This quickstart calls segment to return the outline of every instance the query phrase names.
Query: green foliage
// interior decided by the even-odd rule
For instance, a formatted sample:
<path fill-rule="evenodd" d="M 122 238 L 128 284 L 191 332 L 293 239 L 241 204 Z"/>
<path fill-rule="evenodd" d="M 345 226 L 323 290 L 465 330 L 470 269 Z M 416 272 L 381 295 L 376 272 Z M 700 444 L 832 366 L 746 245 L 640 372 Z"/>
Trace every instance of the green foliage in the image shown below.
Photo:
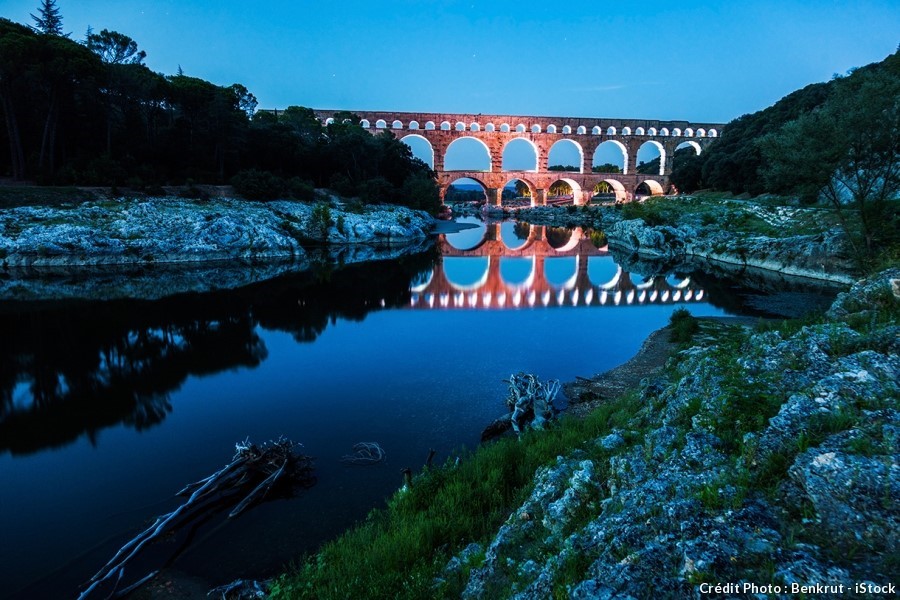
<path fill-rule="evenodd" d="M 599 173 L 613 173 L 613 174 L 622 172 L 622 168 L 617 165 L 610 163 L 603 163 L 603 164 L 592 166 L 592 172 Z"/>
<path fill-rule="evenodd" d="M 284 197 L 288 187 L 283 179 L 271 173 L 254 169 L 249 169 L 240 172 L 232 178 L 231 183 L 237 193 L 248 200 L 272 200 Z"/>
<path fill-rule="evenodd" d="M 669 341 L 675 343 L 686 344 L 691 342 L 700 329 L 698 320 L 685 308 L 678 308 L 671 313 L 669 324 Z"/>
<path fill-rule="evenodd" d="M 603 231 L 595 230 L 590 232 L 590 239 L 592 243 L 595 247 L 600 248 L 604 247 L 608 245 L 608 239 L 606 235 Z"/>
<path fill-rule="evenodd" d="M 581 168 L 573 165 L 553 165 L 548 167 L 548 171 L 565 172 L 579 172 Z"/>
<path fill-rule="evenodd" d="M 333 223 L 330 208 L 326 203 L 320 202 L 314 206 L 310 216 L 309 229 L 314 232 L 318 233 L 321 240 L 327 243 L 328 239 L 328 231 Z"/>

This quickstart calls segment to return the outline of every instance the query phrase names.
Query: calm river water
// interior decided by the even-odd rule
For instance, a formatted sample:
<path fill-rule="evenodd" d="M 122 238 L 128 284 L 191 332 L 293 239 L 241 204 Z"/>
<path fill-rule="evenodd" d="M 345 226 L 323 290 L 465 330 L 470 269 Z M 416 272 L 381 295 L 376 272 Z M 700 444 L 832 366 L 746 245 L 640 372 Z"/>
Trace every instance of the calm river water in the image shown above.
<path fill-rule="evenodd" d="M 685 305 L 694 315 L 771 314 L 775 305 L 794 309 L 828 301 L 829 294 L 798 290 L 755 290 L 695 273 L 648 274 L 620 268 L 613 256 L 593 246 L 584 232 L 477 222 L 478 227 L 436 239 L 436 251 L 402 259 L 301 273 L 238 290 L 149 301 L 0 304 L 0 577 L 2 598 L 61 598 L 77 596 L 78 587 L 156 515 L 174 509 L 173 492 L 228 463 L 239 440 L 264 441 L 283 435 L 301 443 L 316 459 L 317 485 L 291 498 L 269 501 L 228 522 L 218 516 L 199 527 L 186 547 L 183 535 L 154 546 L 128 570 L 132 579 L 170 562 L 173 569 L 216 586 L 239 577 L 265 577 L 366 515 L 400 485 L 402 467 L 420 468 L 432 447 L 439 463 L 478 443 L 481 429 L 504 411 L 505 377 L 522 370 L 565 381 L 606 371 L 633 356 L 648 333 L 666 324 L 674 308 Z M 372 467 L 346 466 L 339 459 L 360 441 L 378 441 L 387 452 L 387 461 Z"/>

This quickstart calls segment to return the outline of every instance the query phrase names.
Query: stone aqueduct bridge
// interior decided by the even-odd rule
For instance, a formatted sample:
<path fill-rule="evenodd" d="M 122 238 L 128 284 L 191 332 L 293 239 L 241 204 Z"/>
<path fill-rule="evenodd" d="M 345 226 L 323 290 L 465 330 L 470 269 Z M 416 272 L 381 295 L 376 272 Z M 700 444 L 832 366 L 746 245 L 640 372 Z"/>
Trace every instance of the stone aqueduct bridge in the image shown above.
<path fill-rule="evenodd" d="M 614 264 L 606 248 L 596 248 L 580 229 L 575 229 L 567 242 L 556 249 L 548 242 L 545 226 L 532 226 L 530 234 L 520 247 L 510 249 L 500 238 L 500 224 L 489 224 L 483 240 L 472 248 L 463 250 L 453 247 L 442 234 L 439 241 L 442 258 L 424 280 L 411 287 L 410 307 L 417 309 L 500 309 L 567 306 L 620 306 L 655 303 L 700 302 L 706 294 L 689 279 L 672 283 L 661 277 L 637 280 L 629 273 Z M 486 259 L 481 277 L 471 285 L 453 282 L 446 272 L 445 261 L 459 258 Z M 530 272 L 524 280 L 519 282 L 506 281 L 501 270 L 501 260 L 510 258 L 531 259 Z M 547 260 L 574 256 L 574 268 L 565 281 L 551 283 L 546 273 Z M 604 260 L 603 281 L 593 281 L 589 271 L 590 260 Z"/>
<path fill-rule="evenodd" d="M 360 117 L 362 126 L 375 133 L 389 129 L 401 140 L 409 136 L 416 136 L 428 142 L 433 154 L 433 165 L 443 195 L 452 182 L 463 177 L 471 178 L 483 185 L 490 203 L 500 205 L 503 187 L 512 180 L 519 179 L 529 186 L 534 205 L 545 204 L 549 187 L 557 181 L 564 181 L 572 187 L 575 205 L 589 202 L 596 184 L 605 181 L 611 185 L 618 201 L 629 201 L 643 182 L 652 194 L 661 194 L 668 190 L 675 148 L 686 141 L 699 153 L 713 139 L 721 135 L 723 124 L 651 120 L 436 113 L 403 112 L 353 111 Z M 474 138 L 482 144 L 490 159 L 490 169 L 485 171 L 449 171 L 445 169 L 445 157 L 451 144 L 461 138 Z M 537 169 L 528 171 L 503 171 L 503 151 L 508 143 L 520 137 L 532 145 L 537 158 Z M 549 171 L 548 159 L 551 147 L 562 140 L 570 140 L 580 152 L 581 159 L 578 172 Z M 624 159 L 623 174 L 592 173 L 593 157 L 598 145 L 610 140 L 622 151 Z M 656 174 L 640 174 L 636 172 L 638 150 L 646 143 L 654 145 L 660 153 L 660 171 Z M 315 110 L 316 116 L 326 125 L 338 110 Z"/>

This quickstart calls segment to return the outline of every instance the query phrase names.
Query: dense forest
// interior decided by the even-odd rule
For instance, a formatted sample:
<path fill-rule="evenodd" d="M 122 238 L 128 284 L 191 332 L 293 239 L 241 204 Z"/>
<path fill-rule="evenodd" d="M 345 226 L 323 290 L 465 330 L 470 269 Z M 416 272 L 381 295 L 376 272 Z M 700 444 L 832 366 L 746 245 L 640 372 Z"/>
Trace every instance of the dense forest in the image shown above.
<path fill-rule="evenodd" d="M 221 86 L 181 72 L 168 76 L 151 71 L 144 63 L 147 54 L 129 36 L 113 31 L 87 32 L 79 42 L 63 32 L 62 19 L 54 0 L 43 0 L 31 27 L 0 18 L 0 105 L 5 123 L 0 129 L 0 176 L 50 185 L 125 186 L 136 189 L 191 183 L 233 183 L 246 195 L 260 200 L 278 196 L 310 197 L 313 187 L 330 187 L 342 195 L 362 197 L 363 201 L 397 203 L 434 210 L 440 202 L 431 168 L 413 157 L 409 148 L 386 131 L 375 137 L 358 126 L 358 119 L 350 113 L 335 114 L 335 123 L 324 128 L 309 109 L 294 106 L 277 113 L 256 110 L 257 100 L 243 84 Z"/>

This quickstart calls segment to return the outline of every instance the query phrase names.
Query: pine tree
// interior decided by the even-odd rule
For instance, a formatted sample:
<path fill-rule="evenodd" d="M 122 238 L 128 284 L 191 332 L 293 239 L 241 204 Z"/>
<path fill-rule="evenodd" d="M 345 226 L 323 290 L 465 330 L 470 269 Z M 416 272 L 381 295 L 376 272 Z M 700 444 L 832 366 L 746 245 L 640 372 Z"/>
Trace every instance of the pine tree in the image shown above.
<path fill-rule="evenodd" d="M 39 17 L 31 13 L 31 17 L 34 19 L 36 26 L 32 28 L 37 31 L 45 34 L 63 36 L 62 25 L 62 18 L 59 10 L 56 4 L 56 0 L 43 0 L 39 6 Z"/>

